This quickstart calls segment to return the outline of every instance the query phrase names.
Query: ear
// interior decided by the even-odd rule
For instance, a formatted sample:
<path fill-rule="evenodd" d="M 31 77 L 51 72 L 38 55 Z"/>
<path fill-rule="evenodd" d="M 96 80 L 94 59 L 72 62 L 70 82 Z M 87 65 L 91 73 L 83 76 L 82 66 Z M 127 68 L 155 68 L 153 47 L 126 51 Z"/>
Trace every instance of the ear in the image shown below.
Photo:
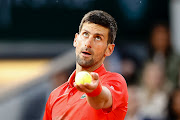
<path fill-rule="evenodd" d="M 79 34 L 77 33 L 76 32 L 75 37 L 73 42 L 73 46 L 76 47 L 77 45 L 77 39 Z"/>
<path fill-rule="evenodd" d="M 107 48 L 105 52 L 105 56 L 109 56 L 113 53 L 115 45 L 116 44 L 108 44 Z"/>

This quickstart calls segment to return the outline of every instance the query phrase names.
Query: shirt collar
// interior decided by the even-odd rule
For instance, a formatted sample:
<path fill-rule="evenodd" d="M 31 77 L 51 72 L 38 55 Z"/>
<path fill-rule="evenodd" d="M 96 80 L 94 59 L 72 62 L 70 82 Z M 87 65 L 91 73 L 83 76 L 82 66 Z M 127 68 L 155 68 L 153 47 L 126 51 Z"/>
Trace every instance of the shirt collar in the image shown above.
<path fill-rule="evenodd" d="M 103 63 L 101 66 L 94 71 L 92 72 L 95 72 L 99 74 L 99 76 L 101 76 L 106 73 L 106 70 Z M 68 80 L 68 85 L 69 83 L 70 87 L 73 87 L 73 83 L 75 78 L 76 72 L 76 70 L 74 70 L 74 71 L 71 75 Z"/>

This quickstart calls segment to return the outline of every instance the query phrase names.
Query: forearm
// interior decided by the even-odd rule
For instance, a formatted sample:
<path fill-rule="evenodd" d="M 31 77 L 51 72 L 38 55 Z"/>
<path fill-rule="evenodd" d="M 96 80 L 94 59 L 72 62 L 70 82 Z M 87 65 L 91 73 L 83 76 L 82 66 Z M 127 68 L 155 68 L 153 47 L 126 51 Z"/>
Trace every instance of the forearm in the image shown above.
<path fill-rule="evenodd" d="M 102 86 L 102 89 L 101 93 L 97 96 L 93 97 L 87 96 L 87 100 L 90 105 L 94 108 L 96 109 L 109 108 L 112 106 L 112 96 L 110 90 L 106 87 Z"/>

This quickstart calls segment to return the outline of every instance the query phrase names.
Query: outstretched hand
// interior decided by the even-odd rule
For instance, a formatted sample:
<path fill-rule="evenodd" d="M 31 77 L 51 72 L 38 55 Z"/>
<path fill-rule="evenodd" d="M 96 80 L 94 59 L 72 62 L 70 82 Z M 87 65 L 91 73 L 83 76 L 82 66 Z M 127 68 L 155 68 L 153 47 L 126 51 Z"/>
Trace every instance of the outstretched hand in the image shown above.
<path fill-rule="evenodd" d="M 79 91 L 87 93 L 89 93 L 93 92 L 93 89 L 94 91 L 97 87 L 99 83 L 99 77 L 98 73 L 92 72 L 90 74 L 92 77 L 92 82 L 90 83 L 81 84 L 77 85 L 74 81 L 74 87 L 76 87 Z"/>

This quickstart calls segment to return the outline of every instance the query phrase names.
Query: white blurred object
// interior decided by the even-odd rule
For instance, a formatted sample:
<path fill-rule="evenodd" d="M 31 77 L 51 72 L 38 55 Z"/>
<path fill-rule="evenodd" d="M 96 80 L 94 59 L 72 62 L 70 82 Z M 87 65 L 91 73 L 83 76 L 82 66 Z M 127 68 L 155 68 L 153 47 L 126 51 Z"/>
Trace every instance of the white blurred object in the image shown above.
<path fill-rule="evenodd" d="M 171 0 L 170 3 L 170 20 L 171 34 L 172 44 L 173 48 L 176 53 L 180 54 L 180 33 L 179 35 L 180 28 L 180 24 L 179 19 L 180 21 L 180 13 L 179 15 L 180 11 L 180 0 Z"/>

